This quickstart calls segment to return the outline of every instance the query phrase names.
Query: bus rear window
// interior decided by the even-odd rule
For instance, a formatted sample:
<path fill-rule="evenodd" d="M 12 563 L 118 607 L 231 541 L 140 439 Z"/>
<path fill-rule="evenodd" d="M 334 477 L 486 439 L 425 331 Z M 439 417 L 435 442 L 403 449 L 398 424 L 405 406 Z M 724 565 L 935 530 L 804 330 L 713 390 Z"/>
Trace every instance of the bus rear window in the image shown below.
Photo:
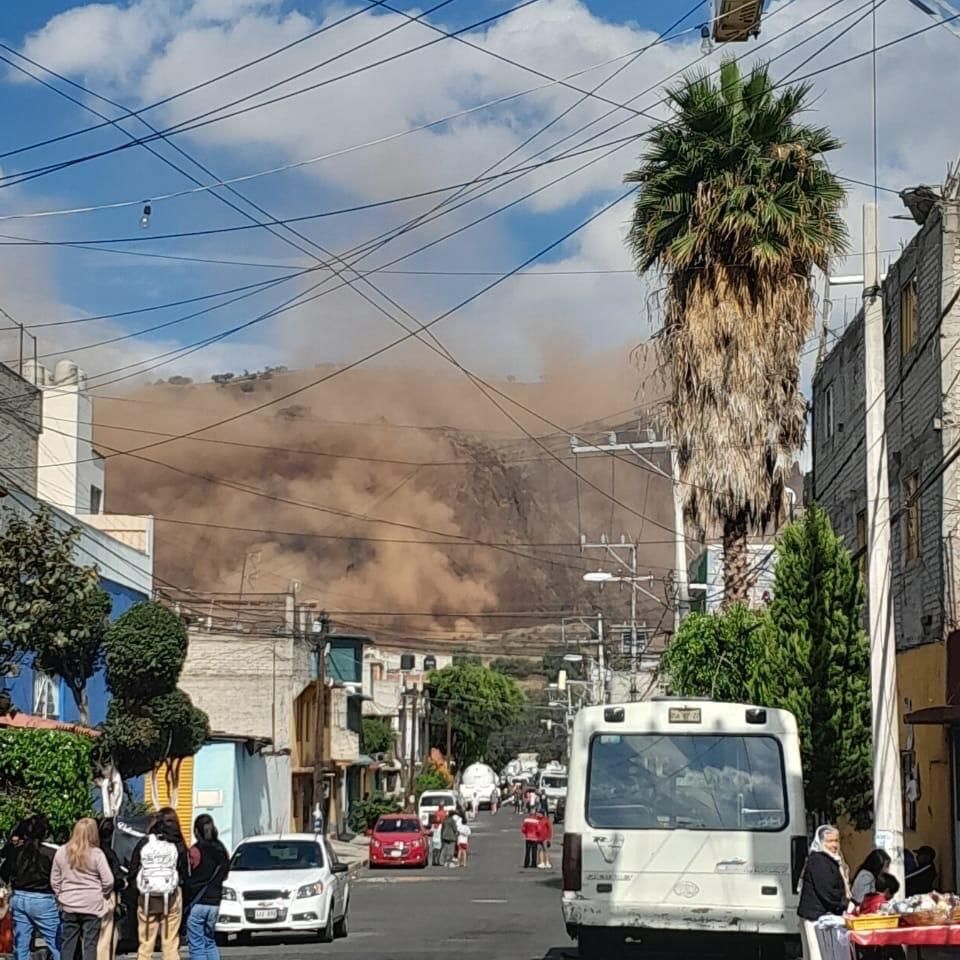
<path fill-rule="evenodd" d="M 587 820 L 593 827 L 631 829 L 672 829 L 748 831 L 779 831 L 787 826 L 786 790 L 781 746 L 775 738 L 765 736 L 653 734 L 625 734 L 614 736 L 597 736 L 591 741 L 587 796 Z"/>

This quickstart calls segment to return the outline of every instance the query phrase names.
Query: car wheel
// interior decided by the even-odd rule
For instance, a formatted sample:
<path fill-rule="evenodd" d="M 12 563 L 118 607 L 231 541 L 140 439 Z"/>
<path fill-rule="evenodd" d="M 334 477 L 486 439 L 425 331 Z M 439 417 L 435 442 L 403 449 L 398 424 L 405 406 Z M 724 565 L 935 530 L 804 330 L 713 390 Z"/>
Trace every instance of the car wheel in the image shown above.
<path fill-rule="evenodd" d="M 236 933 L 236 946 L 250 946 L 252 939 L 252 934 L 247 931 Z"/>
<path fill-rule="evenodd" d="M 425 869 L 428 865 L 428 860 L 429 859 L 425 858 L 422 862 L 417 865 L 419 869 Z"/>
<path fill-rule="evenodd" d="M 347 938 L 348 934 L 348 907 L 345 907 L 343 916 L 334 924 L 333 933 L 334 938 L 339 939 Z"/>
<path fill-rule="evenodd" d="M 216 932 L 215 935 L 215 942 L 218 947 L 223 948 L 228 945 L 228 935 L 224 933 Z"/>
<path fill-rule="evenodd" d="M 328 916 L 326 925 L 322 930 L 318 931 L 317 938 L 320 943 L 328 943 L 333 941 L 335 934 L 334 928 L 333 907 L 332 902 L 328 912 Z"/>

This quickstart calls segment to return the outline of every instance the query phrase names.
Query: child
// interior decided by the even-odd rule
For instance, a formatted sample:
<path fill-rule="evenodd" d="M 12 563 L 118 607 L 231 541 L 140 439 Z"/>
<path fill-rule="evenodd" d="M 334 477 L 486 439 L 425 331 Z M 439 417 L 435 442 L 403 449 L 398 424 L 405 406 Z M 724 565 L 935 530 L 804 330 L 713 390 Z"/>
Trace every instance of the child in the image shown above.
<path fill-rule="evenodd" d="M 882 907 L 899 892 L 899 883 L 895 876 L 888 873 L 881 873 L 875 880 L 875 892 L 865 895 L 859 910 L 860 915 L 879 913 Z"/>
<path fill-rule="evenodd" d="M 459 867 L 466 867 L 467 863 L 469 840 L 471 829 L 464 819 L 458 826 L 458 836 L 457 845 L 458 853 L 457 862 Z"/>
<path fill-rule="evenodd" d="M 432 825 L 431 832 L 432 866 L 441 866 L 441 858 L 443 841 L 442 838 L 443 820 L 435 818 Z"/>

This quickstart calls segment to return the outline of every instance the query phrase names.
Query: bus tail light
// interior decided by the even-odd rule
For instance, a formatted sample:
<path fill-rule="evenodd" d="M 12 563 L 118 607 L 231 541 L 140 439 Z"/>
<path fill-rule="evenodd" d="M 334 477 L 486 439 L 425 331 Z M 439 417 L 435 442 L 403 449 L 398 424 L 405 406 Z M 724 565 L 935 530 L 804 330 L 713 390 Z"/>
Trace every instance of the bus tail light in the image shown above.
<path fill-rule="evenodd" d="M 577 833 L 565 833 L 563 840 L 562 869 L 564 891 L 580 891 L 582 887 L 582 848 L 581 835 Z"/>

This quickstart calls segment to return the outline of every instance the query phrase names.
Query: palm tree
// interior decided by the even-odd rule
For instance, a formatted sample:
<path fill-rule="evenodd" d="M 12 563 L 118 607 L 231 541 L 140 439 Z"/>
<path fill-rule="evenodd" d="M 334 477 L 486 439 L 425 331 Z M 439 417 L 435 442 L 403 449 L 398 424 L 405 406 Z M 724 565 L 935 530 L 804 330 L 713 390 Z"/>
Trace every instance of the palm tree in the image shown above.
<path fill-rule="evenodd" d="M 805 110 L 810 87 L 804 83 L 777 91 L 766 64 L 755 65 L 745 77 L 734 60 L 726 60 L 715 78 L 693 74 L 666 95 L 676 117 L 652 130 L 638 168 L 625 178 L 640 184 L 628 240 L 639 273 L 656 267 L 666 278 L 665 324 L 661 335 L 664 358 L 672 377 L 671 424 L 677 448 L 688 516 L 702 528 L 716 522 L 723 534 L 725 601 L 745 600 L 748 588 L 747 539 L 751 530 L 765 525 L 780 509 L 786 477 L 805 437 L 806 404 L 799 385 L 799 354 L 813 323 L 811 276 L 813 264 L 825 270 L 830 257 L 847 249 L 847 231 L 839 213 L 846 194 L 823 157 L 841 145 L 826 128 L 801 124 L 797 116 Z"/>

